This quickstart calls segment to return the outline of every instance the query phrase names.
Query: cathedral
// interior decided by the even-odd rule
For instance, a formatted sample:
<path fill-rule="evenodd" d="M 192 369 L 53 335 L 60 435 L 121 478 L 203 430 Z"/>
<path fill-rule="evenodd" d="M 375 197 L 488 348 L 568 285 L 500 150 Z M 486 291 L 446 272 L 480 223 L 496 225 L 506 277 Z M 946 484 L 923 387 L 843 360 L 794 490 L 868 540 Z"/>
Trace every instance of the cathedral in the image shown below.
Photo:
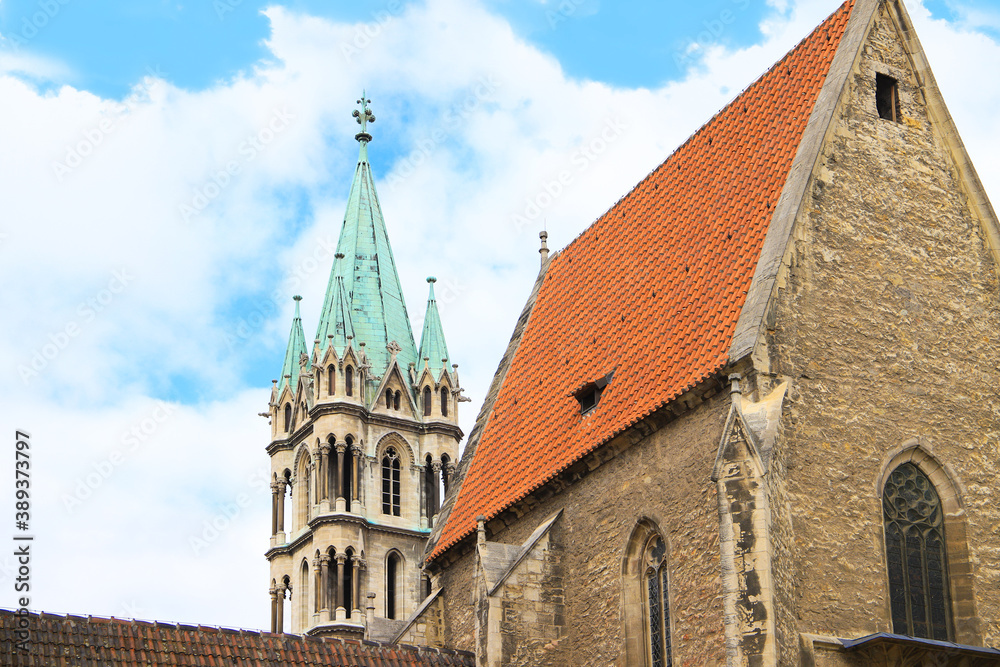
<path fill-rule="evenodd" d="M 464 665 L 815 667 L 1000 666 L 1000 224 L 948 112 L 907 12 L 900 0 L 848 0 L 566 246 L 551 254 L 542 233 L 539 271 L 460 456 L 458 408 L 465 399 L 436 308 L 432 278 L 418 347 L 408 315 L 368 159 L 372 114 L 364 97 L 358 102 L 359 154 L 334 263 L 312 343 L 304 335 L 298 297 L 284 361 L 268 406 L 272 492 L 268 582 L 259 599 L 271 609 L 270 633 L 39 614 L 30 616 L 46 656 L 74 656 L 77 663 L 43 659 L 29 664 Z M 1 612 L 5 661 L 19 619 Z"/>

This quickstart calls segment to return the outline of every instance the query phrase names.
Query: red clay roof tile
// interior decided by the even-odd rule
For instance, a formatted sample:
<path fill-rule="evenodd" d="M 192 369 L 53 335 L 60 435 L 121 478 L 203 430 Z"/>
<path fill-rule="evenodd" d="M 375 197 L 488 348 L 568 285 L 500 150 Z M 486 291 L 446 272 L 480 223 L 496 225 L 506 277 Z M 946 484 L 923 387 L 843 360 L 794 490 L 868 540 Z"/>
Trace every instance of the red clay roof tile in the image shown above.
<path fill-rule="evenodd" d="M 810 35 L 712 119 L 561 252 L 553 256 L 516 353 L 431 558 L 435 558 L 475 530 L 475 516 L 494 517 L 605 442 L 724 367 L 730 345 L 774 209 L 854 3 L 848 0 Z M 617 369 L 594 411 L 582 417 L 572 390 L 605 374 L 610 367 Z"/>

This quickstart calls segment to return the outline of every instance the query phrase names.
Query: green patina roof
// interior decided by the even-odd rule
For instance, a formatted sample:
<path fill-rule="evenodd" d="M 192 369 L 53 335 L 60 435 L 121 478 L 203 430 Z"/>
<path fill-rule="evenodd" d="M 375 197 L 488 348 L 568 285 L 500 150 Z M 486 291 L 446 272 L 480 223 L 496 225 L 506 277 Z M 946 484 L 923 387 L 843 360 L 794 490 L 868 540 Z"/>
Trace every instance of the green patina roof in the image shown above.
<path fill-rule="evenodd" d="M 446 366 L 450 359 L 436 303 L 434 291 L 435 278 L 429 276 L 427 280 L 430 288 L 420 345 L 418 369 L 422 371 L 425 358 L 429 359 L 429 367 L 436 373 Z"/>
<path fill-rule="evenodd" d="M 304 334 L 301 320 L 299 304 L 302 296 L 295 296 L 295 312 L 290 333 L 289 340 L 278 386 L 278 394 L 282 391 L 285 386 L 289 385 L 294 393 L 296 388 L 300 372 L 300 355 L 307 353 Z"/>
<path fill-rule="evenodd" d="M 345 287 L 343 277 L 340 273 L 343 256 L 339 251 L 330 277 L 320 321 L 317 337 L 321 342 L 321 349 L 325 349 L 331 342 L 339 355 L 342 355 L 347 345 L 347 337 L 356 337 L 350 313 L 350 297 Z"/>
<path fill-rule="evenodd" d="M 402 368 L 417 361 L 416 347 L 367 155 L 367 144 L 371 136 L 363 131 L 356 136 L 360 142 L 359 158 L 348 201 L 347 208 L 337 250 L 346 257 L 334 266 L 325 299 L 318 334 L 322 351 L 329 345 L 327 334 L 334 333 L 337 337 L 337 300 L 341 278 L 349 303 L 349 317 L 343 317 L 345 324 L 349 320 L 353 327 L 356 343 L 363 342 L 374 375 L 382 375 L 388 366 L 390 356 L 386 346 L 394 340 L 400 347 L 397 358 Z"/>

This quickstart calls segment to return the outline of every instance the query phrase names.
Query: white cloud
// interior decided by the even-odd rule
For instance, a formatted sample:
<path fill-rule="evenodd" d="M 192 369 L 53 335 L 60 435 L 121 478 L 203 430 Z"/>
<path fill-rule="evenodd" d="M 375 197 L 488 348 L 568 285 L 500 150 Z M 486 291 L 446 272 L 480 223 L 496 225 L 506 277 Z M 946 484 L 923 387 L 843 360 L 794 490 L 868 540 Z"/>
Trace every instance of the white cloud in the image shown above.
<path fill-rule="evenodd" d="M 439 304 L 450 348 L 473 403 L 463 405 L 462 424 L 468 431 L 537 270 L 538 232 L 545 223 L 553 250 L 563 246 L 836 7 L 834 1 L 802 0 L 765 24 L 765 42 L 735 52 L 713 46 L 686 79 L 655 89 L 624 89 L 567 77 L 556 60 L 517 37 L 507 23 L 475 3 L 433 0 L 365 26 L 340 25 L 275 6 L 269 9 L 271 57 L 247 74 L 198 93 L 179 89 L 153 72 L 124 104 L 68 87 L 44 94 L 7 69 L 0 73 L 0 142 L 8 158 L 0 162 L 0 283 L 0 307 L 9 325 L 0 341 L 0 365 L 5 371 L 3 432 L 32 430 L 37 454 L 38 607 L 55 611 L 126 615 L 230 625 L 266 627 L 267 497 L 260 496 L 199 556 L 187 539 L 227 503 L 251 489 L 250 475 L 267 465 L 265 421 L 255 416 L 266 405 L 268 386 L 243 387 L 245 359 L 269 355 L 276 376 L 289 326 L 292 293 L 301 293 L 307 338 L 313 333 L 329 269 L 329 239 L 337 239 L 356 149 L 351 111 L 359 91 L 366 86 L 377 117 L 370 153 L 417 339 L 430 275 L 437 275 Z M 1000 191 L 1000 173 L 991 158 L 1000 143 L 1000 123 L 993 114 L 1000 88 L 984 84 L 982 73 L 1000 66 L 1000 45 L 983 35 L 931 18 L 919 4 L 911 12 L 947 100 L 990 193 Z M 122 444 L 122 435 L 156 410 L 156 397 L 178 376 L 199 388 L 204 402 L 180 407 L 70 515 L 61 499 Z M 38 353 L 45 365 L 24 384 L 17 371 Z M 197 195 L 212 200 L 186 223 L 181 205 L 198 206 Z M 121 290 L 112 291 L 115 271 L 131 276 Z M 55 169 L 75 152 L 81 160 L 67 171 Z M 295 201 L 312 202 L 303 217 Z M 230 162 L 240 173 L 221 178 Z"/>

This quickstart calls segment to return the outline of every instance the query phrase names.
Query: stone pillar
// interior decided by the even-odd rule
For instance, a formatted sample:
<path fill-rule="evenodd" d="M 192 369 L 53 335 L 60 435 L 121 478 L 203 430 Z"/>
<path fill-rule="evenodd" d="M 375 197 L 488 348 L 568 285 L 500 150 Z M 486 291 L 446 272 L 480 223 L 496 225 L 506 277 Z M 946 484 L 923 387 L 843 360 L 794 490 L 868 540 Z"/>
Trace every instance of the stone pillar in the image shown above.
<path fill-rule="evenodd" d="M 420 516 L 422 520 L 428 518 L 429 514 L 429 499 L 427 496 L 427 474 L 425 465 L 420 465 L 419 470 L 420 508 Z M 425 521 L 420 521 L 423 526 Z"/>
<path fill-rule="evenodd" d="M 367 592 L 366 621 L 366 630 L 365 634 L 366 638 L 369 636 L 370 630 L 375 618 L 375 600 L 376 594 L 373 592 Z"/>
<path fill-rule="evenodd" d="M 286 588 L 284 584 L 278 584 L 276 591 L 276 613 L 275 628 L 274 632 L 279 633 L 283 633 L 283 614 L 285 594 Z"/>
<path fill-rule="evenodd" d="M 331 447 L 329 443 L 324 443 L 320 445 L 321 457 L 321 496 L 322 500 L 329 500 L 329 484 L 330 454 Z"/>
<path fill-rule="evenodd" d="M 360 504 L 360 484 L 362 473 L 362 466 L 363 454 L 362 449 L 359 444 L 354 444 L 351 448 L 353 459 L 352 473 L 353 485 L 353 502 Z"/>
<path fill-rule="evenodd" d="M 271 604 L 271 609 L 270 630 L 273 634 L 277 632 L 278 597 L 278 591 L 277 587 L 272 587 L 270 590 Z"/>
<path fill-rule="evenodd" d="M 277 506 L 277 530 L 279 534 L 283 534 L 285 531 L 284 521 L 285 507 L 285 499 L 287 483 L 284 479 L 278 481 Z"/>
<path fill-rule="evenodd" d="M 319 602 L 320 622 L 328 622 L 331 617 L 331 607 L 328 593 L 329 589 L 329 581 L 330 575 L 329 571 L 330 565 L 330 556 L 323 553 L 320 557 L 321 576 L 319 598 Z"/>
<path fill-rule="evenodd" d="M 432 504 L 429 514 L 432 519 L 437 515 L 440 507 L 441 464 L 440 460 L 432 463 L 433 473 L 432 496 Z"/>
<path fill-rule="evenodd" d="M 361 588 L 360 583 L 361 561 L 356 555 L 353 559 L 353 573 L 352 582 L 353 586 L 352 597 L 352 618 L 357 621 L 360 616 L 360 594 Z"/>
<path fill-rule="evenodd" d="M 336 553 L 337 569 L 337 597 L 336 620 L 346 620 L 346 611 L 344 597 L 344 569 L 346 558 L 346 553 Z"/>
<path fill-rule="evenodd" d="M 345 495 L 343 487 L 344 465 L 344 454 L 346 450 L 346 443 L 336 443 L 337 461 L 337 470 L 335 482 L 336 490 L 336 510 L 341 512 L 346 510 L 346 504 Z"/>
<path fill-rule="evenodd" d="M 322 607 L 323 591 L 323 581 L 321 565 L 321 560 L 318 556 L 313 559 L 314 577 L 313 576 L 314 585 L 314 600 L 313 625 L 320 623 L 320 611 Z"/>
<path fill-rule="evenodd" d="M 274 482 L 271 484 L 272 496 L 272 537 L 278 534 L 278 519 L 279 515 L 278 508 L 278 502 L 279 486 L 278 482 Z"/>

